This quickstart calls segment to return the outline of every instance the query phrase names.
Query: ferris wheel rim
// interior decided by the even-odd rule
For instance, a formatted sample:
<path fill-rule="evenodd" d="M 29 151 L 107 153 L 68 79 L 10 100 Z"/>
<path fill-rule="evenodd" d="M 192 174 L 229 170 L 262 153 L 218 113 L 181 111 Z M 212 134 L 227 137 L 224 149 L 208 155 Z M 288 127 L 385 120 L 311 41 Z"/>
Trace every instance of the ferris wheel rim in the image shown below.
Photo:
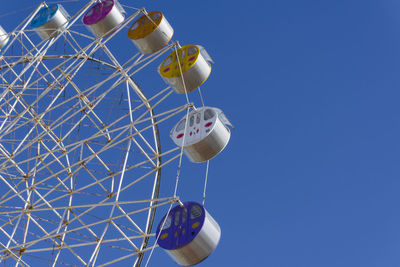
<path fill-rule="evenodd" d="M 153 227 L 156 212 L 157 208 L 157 201 L 159 193 L 160 187 L 162 167 L 161 156 L 157 157 L 156 165 L 157 164 L 154 181 L 154 189 L 152 193 L 154 201 L 150 202 L 149 216 L 147 221 L 145 230 L 146 234 L 150 234 Z M 156 150 L 158 155 L 162 155 L 160 136 L 155 112 L 153 108 L 142 90 L 137 85 L 134 80 L 130 77 L 129 79 L 136 85 L 140 93 L 140 98 L 143 98 L 142 101 L 147 107 L 149 111 L 151 119 L 151 123 L 153 130 L 155 145 Z M 45 55 L 40 60 L 44 60 L 70 58 L 84 59 L 92 61 L 117 70 L 117 67 L 109 63 L 97 58 L 91 57 L 86 57 L 74 55 Z M 140 266 L 141 263 L 145 254 L 145 251 L 149 241 L 150 237 L 146 236 L 143 240 L 140 251 L 137 258 L 135 266 Z M 16 62 L 11 63 L 11 65 L 6 65 L 0 66 L 0 70 L 3 69 L 13 67 L 18 64 L 23 64 L 29 62 L 29 58 L 25 58 Z M 156 205 L 153 207 L 151 206 Z"/>

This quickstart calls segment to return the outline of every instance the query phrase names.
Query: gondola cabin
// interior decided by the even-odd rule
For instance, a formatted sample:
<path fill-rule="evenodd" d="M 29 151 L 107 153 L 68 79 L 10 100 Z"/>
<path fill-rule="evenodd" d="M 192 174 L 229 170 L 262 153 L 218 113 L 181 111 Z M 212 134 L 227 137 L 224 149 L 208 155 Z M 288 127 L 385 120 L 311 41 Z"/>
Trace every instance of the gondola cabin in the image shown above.
<path fill-rule="evenodd" d="M 40 9 L 36 15 L 31 22 L 31 26 L 34 30 L 40 37 L 43 41 L 51 38 L 55 36 L 58 32 L 66 27 L 68 22 L 69 16 L 63 7 L 59 4 L 51 4 Z"/>
<path fill-rule="evenodd" d="M 221 231 L 218 224 L 204 208 L 201 204 L 194 202 L 186 202 L 181 206 L 176 206 L 169 212 L 168 216 L 164 216 L 159 225 L 157 231 L 158 241 L 158 245 L 166 251 L 179 265 L 186 266 L 191 266 L 199 263 L 208 257 L 215 249 L 220 239 Z"/>
<path fill-rule="evenodd" d="M 159 50 L 165 46 L 171 39 L 174 33 L 173 29 L 168 22 L 164 16 L 160 11 L 152 11 L 151 13 L 145 14 L 135 21 L 130 28 L 128 32 L 128 36 L 139 50 L 143 54 L 150 54 L 155 52 Z"/>
<path fill-rule="evenodd" d="M 184 152 L 192 162 L 198 163 L 199 162 L 203 162 L 211 159 L 221 152 L 227 144 L 230 138 L 230 131 L 227 125 L 231 125 L 222 112 L 222 111 L 216 108 L 206 107 L 202 107 L 190 112 L 188 116 L 188 121 L 186 121 L 186 116 L 182 118 L 170 132 L 170 136 L 176 145 L 183 146 Z"/>
<path fill-rule="evenodd" d="M 124 10 L 117 0 L 102 0 L 90 8 L 86 13 L 83 18 L 83 22 L 90 30 L 96 37 L 104 37 L 110 34 L 124 21 L 125 15 L 125 11 Z"/>
<path fill-rule="evenodd" d="M 159 67 L 159 72 L 162 78 L 175 89 L 175 93 L 181 94 L 195 90 L 206 81 L 211 72 L 211 63 L 212 61 L 205 49 L 201 46 L 197 45 L 186 45 L 170 53 L 167 58 L 163 61 Z"/>
<path fill-rule="evenodd" d="M 9 40 L 9 36 L 5 30 L 0 26 L 0 49 L 2 49 L 7 44 Z"/>

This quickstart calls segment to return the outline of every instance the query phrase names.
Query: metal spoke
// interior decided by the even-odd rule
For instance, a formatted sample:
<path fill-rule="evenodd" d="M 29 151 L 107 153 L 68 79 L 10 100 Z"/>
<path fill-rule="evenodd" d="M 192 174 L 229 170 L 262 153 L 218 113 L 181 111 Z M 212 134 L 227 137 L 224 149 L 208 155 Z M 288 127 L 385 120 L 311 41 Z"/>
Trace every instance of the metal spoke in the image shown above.
<path fill-rule="evenodd" d="M 112 39 L 121 37 L 120 31 L 128 26 L 139 16 L 146 13 L 145 9 L 131 8 L 121 25 L 104 38 L 97 38 L 89 34 L 79 22 L 87 11 L 97 0 L 88 0 L 81 9 L 70 17 L 68 23 L 49 39 L 42 40 L 28 27 L 35 16 L 46 3 L 41 4 L 10 33 L 10 40 L 0 53 L 0 263 L 22 266 L 39 266 L 44 263 L 51 266 L 66 265 L 105 266 L 126 260 L 138 266 L 146 253 L 157 247 L 148 245 L 149 240 L 156 239 L 153 227 L 157 208 L 168 207 L 179 199 L 170 192 L 160 198 L 161 170 L 181 157 L 181 148 L 171 147 L 161 151 L 160 126 L 170 127 L 169 121 L 193 106 L 189 103 L 172 104 L 173 89 L 169 87 L 144 92 L 135 80 L 138 73 L 150 68 L 176 44 L 171 42 L 154 54 L 144 55 L 133 50 L 130 57 L 119 59 L 118 52 L 111 48 Z"/>

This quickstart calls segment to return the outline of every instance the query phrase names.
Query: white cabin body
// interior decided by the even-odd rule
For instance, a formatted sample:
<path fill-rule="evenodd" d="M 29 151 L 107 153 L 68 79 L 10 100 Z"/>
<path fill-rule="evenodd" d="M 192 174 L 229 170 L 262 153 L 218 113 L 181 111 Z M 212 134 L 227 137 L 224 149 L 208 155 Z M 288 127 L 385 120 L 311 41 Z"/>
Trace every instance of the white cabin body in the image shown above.
<path fill-rule="evenodd" d="M 9 36 L 7 32 L 0 26 L 0 49 L 1 49 L 7 44 L 9 40 Z"/>
<path fill-rule="evenodd" d="M 222 111 L 216 108 L 208 107 L 203 107 L 189 112 L 188 121 L 186 121 L 186 116 L 180 120 L 170 132 L 170 136 L 176 145 L 183 146 L 185 153 L 192 162 L 203 162 L 211 159 L 221 152 L 227 144 L 230 138 L 230 131 L 228 127 L 229 123 Z"/>

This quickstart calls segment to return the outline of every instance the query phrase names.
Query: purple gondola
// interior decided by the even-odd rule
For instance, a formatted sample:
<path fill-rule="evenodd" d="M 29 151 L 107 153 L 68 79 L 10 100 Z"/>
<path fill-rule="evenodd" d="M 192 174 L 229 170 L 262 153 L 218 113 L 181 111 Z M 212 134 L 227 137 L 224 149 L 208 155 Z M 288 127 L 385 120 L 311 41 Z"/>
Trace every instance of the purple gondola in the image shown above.
<path fill-rule="evenodd" d="M 219 242 L 221 234 L 220 228 L 218 224 L 204 208 L 201 204 L 194 202 L 185 202 L 182 207 L 179 205 L 175 207 L 169 212 L 168 216 L 164 216 L 159 225 L 157 231 L 157 236 L 159 236 L 158 245 L 166 251 L 179 265 L 186 266 L 191 266 L 199 263 L 206 259 L 215 249 Z"/>
<path fill-rule="evenodd" d="M 125 11 L 124 10 L 117 0 L 101 0 L 100 2 L 91 7 L 83 17 L 83 22 L 90 30 L 95 36 L 100 37 L 104 37 L 110 34 L 124 21 L 125 15 L 124 16 Z"/>

